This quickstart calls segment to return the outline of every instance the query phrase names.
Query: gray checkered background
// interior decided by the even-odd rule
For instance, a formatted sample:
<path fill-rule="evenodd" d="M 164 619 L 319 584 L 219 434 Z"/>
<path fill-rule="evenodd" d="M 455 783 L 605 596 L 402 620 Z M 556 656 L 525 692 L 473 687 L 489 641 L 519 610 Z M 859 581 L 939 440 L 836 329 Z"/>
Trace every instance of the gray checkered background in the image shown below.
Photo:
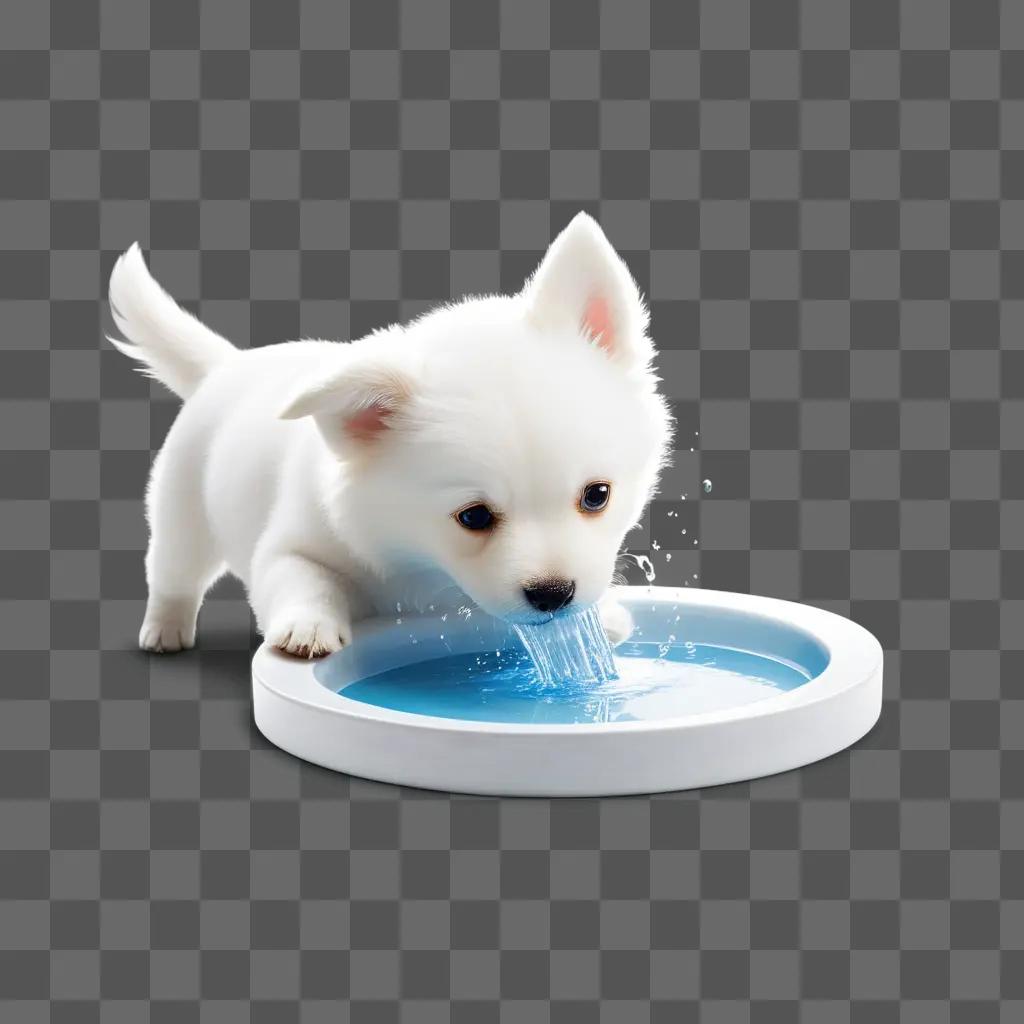
<path fill-rule="evenodd" d="M 1011 1022 L 1024 1017 L 1024 3 L 998 0 L 600 0 L 350 0 L 2 0 L 0 18 L 0 994 L 3 1023 L 552 1024 Z M 222 583 L 202 611 L 199 650 L 163 660 L 132 650 L 143 607 L 143 483 L 178 405 L 106 345 L 105 279 L 118 252 L 138 238 L 168 289 L 241 346 L 308 335 L 347 338 L 467 292 L 517 288 L 555 232 L 581 207 L 597 215 L 650 297 L 663 375 L 679 421 L 677 458 L 635 551 L 652 551 L 660 581 L 771 594 L 832 608 L 872 628 L 886 647 L 886 699 L 881 724 L 852 751 L 784 776 L 694 793 L 605 801 L 485 800 L 375 785 L 306 766 L 267 746 L 249 714 L 250 617 L 237 584 Z"/>

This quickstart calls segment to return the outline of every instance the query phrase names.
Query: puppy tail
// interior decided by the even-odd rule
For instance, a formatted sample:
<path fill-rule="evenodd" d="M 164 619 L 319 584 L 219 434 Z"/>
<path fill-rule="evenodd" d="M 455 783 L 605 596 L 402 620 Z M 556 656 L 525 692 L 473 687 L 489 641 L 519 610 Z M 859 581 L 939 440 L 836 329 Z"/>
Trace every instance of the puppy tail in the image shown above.
<path fill-rule="evenodd" d="M 107 338 L 119 351 L 143 364 L 142 372 L 158 380 L 182 398 L 190 396 L 212 368 L 238 351 L 229 341 L 212 331 L 174 301 L 151 276 L 136 242 L 119 258 L 112 271 L 109 287 L 109 299 L 114 322 L 126 341 Z"/>

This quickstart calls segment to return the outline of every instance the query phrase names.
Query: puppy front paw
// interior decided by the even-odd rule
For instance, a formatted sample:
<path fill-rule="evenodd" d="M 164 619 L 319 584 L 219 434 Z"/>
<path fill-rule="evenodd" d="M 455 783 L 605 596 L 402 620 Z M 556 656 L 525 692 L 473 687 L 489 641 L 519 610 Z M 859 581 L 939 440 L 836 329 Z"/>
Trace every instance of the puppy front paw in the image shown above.
<path fill-rule="evenodd" d="M 600 620 L 611 645 L 616 646 L 630 637 L 634 629 L 634 622 L 631 614 L 624 606 L 613 600 L 605 600 L 600 603 L 598 608 Z"/>
<path fill-rule="evenodd" d="M 351 630 L 349 624 L 341 621 L 330 614 L 313 609 L 292 609 L 284 611 L 275 617 L 267 631 L 266 638 L 270 644 L 285 653 L 304 659 L 316 659 L 340 650 L 343 646 L 351 642 Z"/>

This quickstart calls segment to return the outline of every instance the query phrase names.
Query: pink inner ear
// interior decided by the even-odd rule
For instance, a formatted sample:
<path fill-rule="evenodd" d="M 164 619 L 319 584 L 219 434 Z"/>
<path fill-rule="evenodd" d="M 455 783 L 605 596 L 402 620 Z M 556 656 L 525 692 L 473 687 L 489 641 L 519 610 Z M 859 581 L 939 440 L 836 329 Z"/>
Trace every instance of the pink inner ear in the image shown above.
<path fill-rule="evenodd" d="M 368 441 L 375 439 L 387 428 L 387 421 L 391 410 L 379 403 L 374 403 L 354 413 L 346 421 L 346 429 L 351 436 L 359 440 Z"/>
<path fill-rule="evenodd" d="M 608 351 L 613 349 L 615 342 L 611 312 L 609 304 L 603 296 L 593 296 L 586 304 L 583 315 L 583 326 L 585 331 L 592 336 L 600 347 Z"/>

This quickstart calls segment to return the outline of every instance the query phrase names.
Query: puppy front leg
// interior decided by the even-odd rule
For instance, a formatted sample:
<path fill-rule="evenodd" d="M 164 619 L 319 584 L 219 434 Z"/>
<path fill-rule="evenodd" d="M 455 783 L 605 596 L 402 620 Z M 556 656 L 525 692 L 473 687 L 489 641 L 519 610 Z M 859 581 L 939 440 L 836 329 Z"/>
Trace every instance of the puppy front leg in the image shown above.
<path fill-rule="evenodd" d="M 606 594 L 598 603 L 598 611 L 602 626 L 611 645 L 616 646 L 626 640 L 632 633 L 634 629 L 634 623 L 631 613 L 611 596 Z"/>
<path fill-rule="evenodd" d="M 337 650 L 351 642 L 351 618 L 342 580 L 337 573 L 301 555 L 288 552 L 266 554 L 254 561 L 250 596 L 260 628 L 269 643 L 287 653 L 304 658 L 317 658 Z"/>

